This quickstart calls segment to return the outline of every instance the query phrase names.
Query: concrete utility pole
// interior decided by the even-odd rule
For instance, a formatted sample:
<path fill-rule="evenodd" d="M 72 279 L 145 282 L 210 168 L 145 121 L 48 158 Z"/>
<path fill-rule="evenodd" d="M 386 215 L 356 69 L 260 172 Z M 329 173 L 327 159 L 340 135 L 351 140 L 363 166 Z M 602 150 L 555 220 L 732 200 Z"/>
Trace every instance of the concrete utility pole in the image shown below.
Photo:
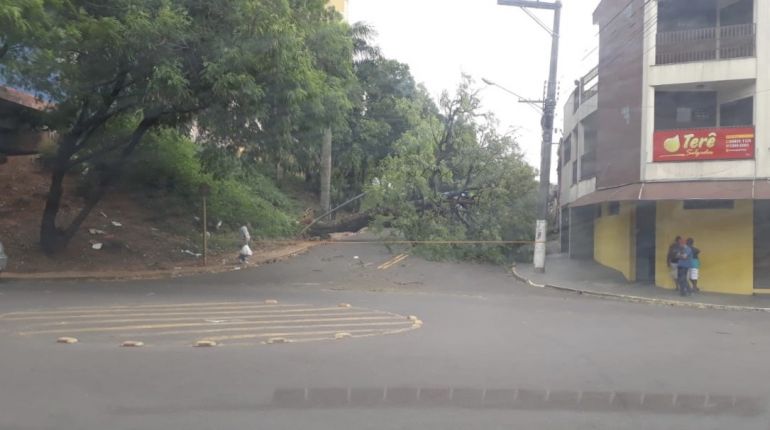
<path fill-rule="evenodd" d="M 553 141 L 553 130 L 556 102 L 556 96 L 558 56 L 560 27 L 560 19 L 562 4 L 558 0 L 553 3 L 529 0 L 498 0 L 498 5 L 516 6 L 521 8 L 551 34 L 552 40 L 549 77 L 547 87 L 547 94 L 544 104 L 542 122 L 543 137 L 541 153 L 540 182 L 536 227 L 534 258 L 534 269 L 539 272 L 545 272 L 548 208 L 550 193 L 551 154 Z M 554 11 L 554 18 L 553 29 L 549 30 L 534 16 L 526 8 L 542 9 Z"/>

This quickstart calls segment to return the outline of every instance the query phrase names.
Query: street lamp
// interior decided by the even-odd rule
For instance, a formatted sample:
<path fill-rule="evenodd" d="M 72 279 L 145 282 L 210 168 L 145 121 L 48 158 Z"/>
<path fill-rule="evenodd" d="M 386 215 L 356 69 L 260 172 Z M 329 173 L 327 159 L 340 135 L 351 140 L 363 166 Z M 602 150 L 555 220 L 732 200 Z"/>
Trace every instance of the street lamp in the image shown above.
<path fill-rule="evenodd" d="M 482 81 L 487 85 L 496 87 L 518 98 L 519 103 L 525 103 L 534 109 L 540 114 L 543 114 L 543 109 L 538 106 L 538 104 L 542 104 L 544 102 L 541 100 L 530 100 L 525 98 L 511 90 L 497 83 L 486 78 L 482 78 Z"/>

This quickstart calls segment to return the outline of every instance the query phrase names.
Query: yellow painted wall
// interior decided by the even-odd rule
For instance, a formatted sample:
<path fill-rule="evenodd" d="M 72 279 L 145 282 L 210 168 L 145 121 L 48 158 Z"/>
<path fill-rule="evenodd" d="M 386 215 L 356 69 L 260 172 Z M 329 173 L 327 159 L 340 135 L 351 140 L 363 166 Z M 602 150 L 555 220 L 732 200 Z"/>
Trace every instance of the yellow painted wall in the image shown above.
<path fill-rule="evenodd" d="M 731 210 L 684 210 L 682 201 L 658 202 L 656 221 L 656 284 L 663 287 L 674 289 L 674 282 L 670 275 L 666 258 L 669 246 L 677 235 L 694 238 L 696 247 L 701 250 L 701 263 L 699 288 L 704 291 L 749 295 L 753 293 L 753 256 L 754 252 L 753 235 L 753 201 L 735 201 L 735 208 Z"/>
<path fill-rule="evenodd" d="M 608 204 L 604 203 L 602 210 L 602 216 L 596 219 L 594 225 L 594 258 L 598 263 L 619 271 L 629 280 L 634 280 L 636 276 L 635 271 L 635 247 L 633 237 L 635 221 L 634 216 L 634 203 L 621 203 L 619 215 L 609 215 Z"/>
<path fill-rule="evenodd" d="M 329 0 L 328 4 L 333 7 L 344 16 L 347 17 L 347 8 L 348 0 Z"/>

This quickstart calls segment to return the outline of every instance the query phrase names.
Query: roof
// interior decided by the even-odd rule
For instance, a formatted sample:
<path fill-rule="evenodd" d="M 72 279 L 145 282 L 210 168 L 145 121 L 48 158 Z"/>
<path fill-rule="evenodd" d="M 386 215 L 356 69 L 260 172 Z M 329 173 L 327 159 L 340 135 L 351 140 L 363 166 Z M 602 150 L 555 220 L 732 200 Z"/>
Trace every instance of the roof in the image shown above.
<path fill-rule="evenodd" d="M 47 109 L 50 105 L 45 102 L 40 100 L 33 95 L 29 93 L 6 86 L 0 85 L 0 99 L 6 100 L 24 107 L 40 111 Z"/>
<path fill-rule="evenodd" d="M 763 179 L 751 180 L 692 181 L 684 181 L 635 183 L 612 188 L 602 189 L 582 197 L 568 204 L 569 207 L 578 207 L 612 201 L 644 201 L 679 200 L 758 200 L 770 199 L 770 181 Z"/>

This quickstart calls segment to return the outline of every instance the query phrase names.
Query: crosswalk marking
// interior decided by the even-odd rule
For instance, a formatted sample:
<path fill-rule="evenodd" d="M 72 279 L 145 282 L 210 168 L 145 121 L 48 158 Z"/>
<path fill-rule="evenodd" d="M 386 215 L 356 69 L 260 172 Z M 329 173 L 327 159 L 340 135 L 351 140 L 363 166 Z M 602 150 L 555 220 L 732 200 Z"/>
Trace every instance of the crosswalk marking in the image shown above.
<path fill-rule="evenodd" d="M 369 320 L 392 319 L 391 315 L 384 317 L 365 317 L 306 319 L 292 320 L 270 320 L 264 321 L 244 320 L 220 322 L 187 323 L 181 324 L 169 324 L 121 326 L 105 327 L 92 327 L 80 328 L 74 327 L 40 330 L 36 330 L 21 332 L 19 334 L 24 336 L 38 334 L 65 333 L 78 333 L 91 332 L 135 330 L 165 328 L 180 328 L 197 327 L 220 326 L 266 325 L 292 322 L 313 322 L 336 321 L 354 321 Z"/>
<path fill-rule="evenodd" d="M 282 337 L 292 336 L 298 333 L 290 332 L 274 332 L 272 333 L 248 334 L 243 335 L 225 336 L 207 337 L 206 340 L 211 340 L 219 342 L 229 340 L 239 340 L 259 338 Z M 325 331 L 313 331 L 300 333 L 304 335 L 315 335 L 330 334 L 332 335 L 340 332 L 336 330 L 327 330 Z M 367 329 L 362 329 L 358 330 L 346 330 L 347 333 L 353 334 L 358 333 L 373 332 L 373 330 Z"/>
<path fill-rule="evenodd" d="M 66 311 L 53 311 L 13 312 L 0 315 L 4 319 L 11 320 L 18 319 L 49 318 L 72 315 L 72 316 L 85 317 L 103 315 L 113 315 L 125 313 L 135 314 L 139 311 L 152 312 L 150 313 L 143 313 L 139 315 L 153 315 L 157 313 L 166 313 L 170 311 L 178 311 L 186 314 L 190 312 L 201 312 L 222 311 L 248 309 L 259 310 L 266 309 L 271 312 L 286 312 L 295 310 L 302 307 L 309 309 L 318 309 L 303 305 L 284 306 L 278 305 L 266 305 L 246 303 L 238 306 L 228 306 L 224 307 L 216 306 L 209 308 L 169 308 L 168 310 L 135 308 L 136 309 L 120 309 L 100 308 L 92 310 Z"/>
<path fill-rule="evenodd" d="M 119 310 L 123 309 L 131 311 L 141 309 L 172 308 L 207 308 L 226 306 L 233 306 L 250 305 L 268 308 L 308 306 L 304 304 L 265 304 L 264 301 L 254 302 L 243 301 L 239 302 L 223 302 L 201 303 L 162 304 L 143 304 L 131 305 L 109 306 L 94 308 L 96 307 L 67 307 L 59 308 L 54 311 L 40 310 L 36 310 L 12 312 L 4 315 L 24 314 L 31 313 L 63 313 L 83 311 L 95 311 L 93 310 L 108 311 Z"/>
<path fill-rule="evenodd" d="M 276 329 L 285 330 L 289 333 L 300 334 L 307 334 L 305 330 L 313 328 L 336 328 L 335 333 L 341 331 L 350 332 L 350 329 L 360 329 L 364 327 L 398 327 L 409 328 L 413 324 L 400 321 L 386 321 L 382 322 L 360 323 L 320 324 L 313 324 L 293 326 L 291 325 L 274 325 L 262 327 L 254 326 L 246 327 L 215 329 L 178 331 L 147 333 L 142 335 L 147 337 L 158 336 L 181 335 L 197 335 L 217 333 L 230 333 L 241 332 L 260 333 L 263 331 L 278 330 Z M 125 336 L 130 336 L 135 334 L 131 333 Z"/>
<path fill-rule="evenodd" d="M 213 316 L 237 314 L 249 310 L 254 310 L 248 307 L 236 310 L 208 312 L 204 310 L 196 311 L 199 313 L 183 312 L 145 313 L 126 314 L 133 316 L 151 317 L 155 316 L 198 315 Z M 113 317 L 117 315 L 110 313 L 103 313 L 101 314 L 79 315 L 64 316 L 60 315 L 42 315 L 26 317 L 2 317 L 3 320 L 12 321 L 28 321 L 52 319 L 63 318 L 72 318 L 79 319 Z M 314 312 L 320 310 L 339 310 L 338 306 L 325 308 L 307 308 L 301 309 L 279 310 L 259 311 L 259 313 L 266 314 L 281 314 L 305 312 Z"/>
<path fill-rule="evenodd" d="M 268 338 L 285 338 L 290 342 L 302 342 L 314 340 L 333 340 L 342 332 L 354 338 L 406 332 L 418 328 L 405 316 L 389 312 L 355 307 L 323 306 L 304 304 L 286 304 L 266 305 L 262 302 L 217 302 L 134 306 L 60 308 L 49 310 L 34 310 L 0 315 L 0 333 L 13 333 L 26 339 L 55 339 L 60 336 L 77 336 L 81 344 L 109 342 L 117 346 L 127 339 L 142 341 L 151 346 L 170 345 L 192 345 L 203 336 L 211 336 L 217 343 L 245 345 L 259 343 Z M 398 261 L 392 260 L 393 265 L 407 257 L 403 253 Z"/>
<path fill-rule="evenodd" d="M 109 319 L 97 321 L 102 324 L 108 323 L 110 324 L 119 323 L 139 322 L 182 321 L 198 321 L 202 320 L 209 321 L 216 321 L 215 318 L 221 317 L 214 314 L 202 314 L 197 316 L 166 318 L 162 317 L 154 318 Z M 256 321 L 267 318 L 279 318 L 291 320 L 297 317 L 307 317 L 309 314 L 296 313 L 292 314 L 255 316 L 255 314 L 246 314 L 242 313 L 238 315 L 226 315 L 221 321 Z M 36 323 L 31 326 L 36 327 L 43 327 L 54 326 L 59 327 L 63 326 L 72 327 L 83 324 L 89 324 L 94 322 L 88 321 L 56 321 L 52 322 Z M 310 316 L 334 317 L 337 316 L 356 316 L 371 315 L 371 312 L 332 312 L 328 313 L 314 313 Z"/>

